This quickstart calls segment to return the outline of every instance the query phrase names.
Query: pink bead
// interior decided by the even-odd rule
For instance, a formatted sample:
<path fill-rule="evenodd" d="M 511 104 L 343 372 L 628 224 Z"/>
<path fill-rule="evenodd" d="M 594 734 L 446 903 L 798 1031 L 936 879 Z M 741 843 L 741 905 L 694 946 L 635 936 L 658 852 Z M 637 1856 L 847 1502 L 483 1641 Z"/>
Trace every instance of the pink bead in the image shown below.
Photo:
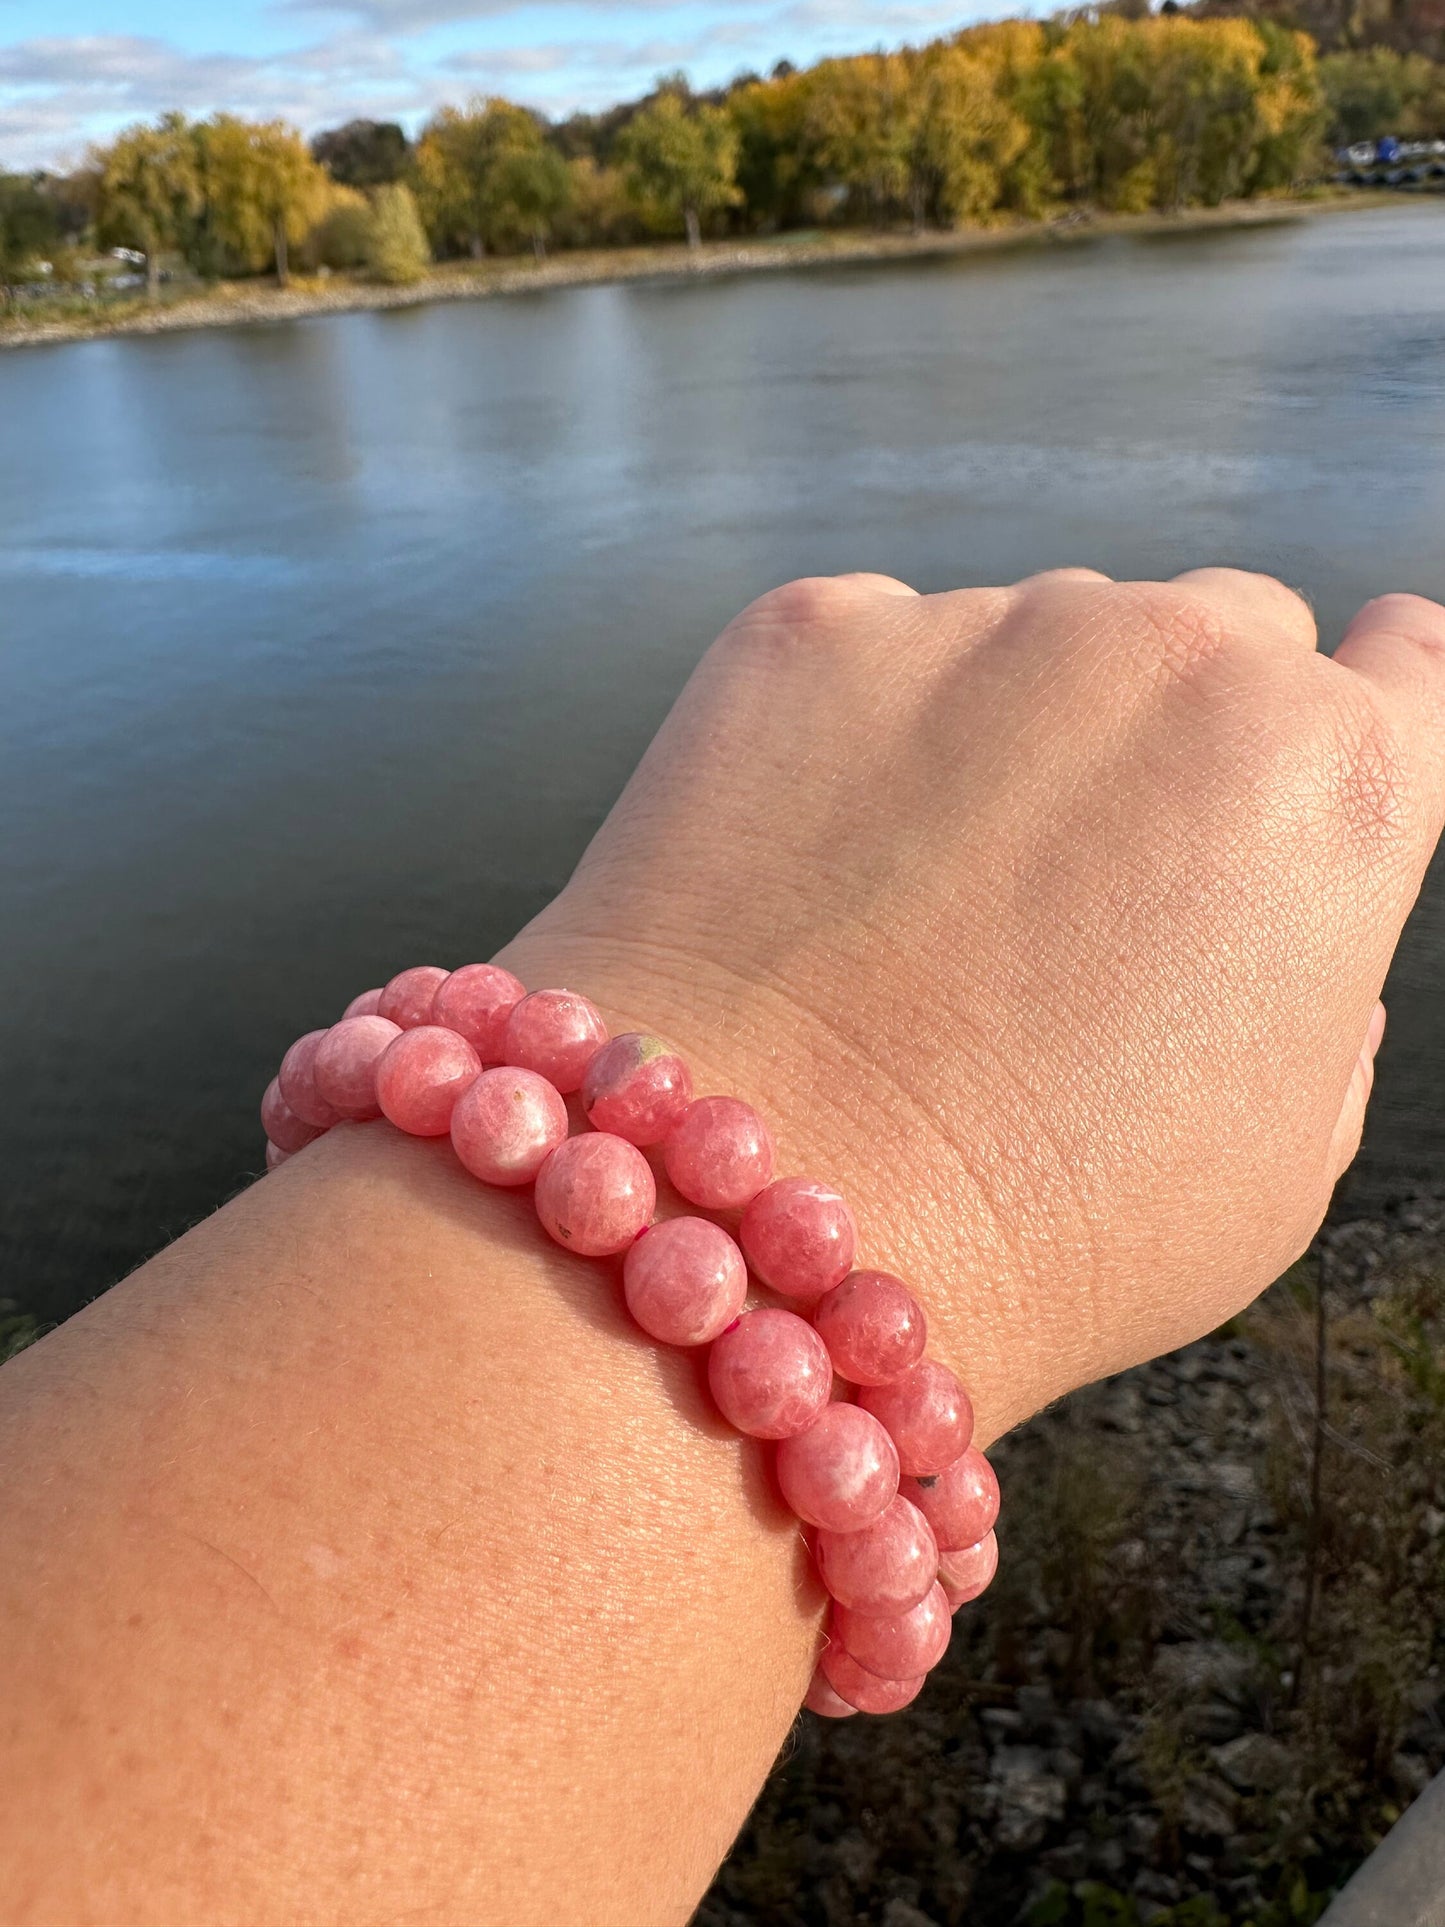
<path fill-rule="evenodd" d="M 708 1343 L 724 1332 L 742 1310 L 748 1287 L 746 1266 L 737 1244 L 715 1223 L 698 1217 L 680 1217 L 651 1226 L 627 1251 L 623 1269 L 624 1294 L 631 1314 L 642 1329 L 661 1342 L 684 1346 Z"/>
<path fill-rule="evenodd" d="M 399 1129 L 422 1138 L 447 1135 L 456 1101 L 481 1072 L 481 1060 L 472 1046 L 455 1032 L 437 1025 L 424 1025 L 400 1032 L 376 1063 L 375 1078 L 376 1097 L 384 1116 Z"/>
<path fill-rule="evenodd" d="M 383 989 L 377 1008 L 377 1014 L 405 1030 L 430 1022 L 434 997 L 450 973 L 438 966 L 415 966 L 402 971 L 392 978 Z"/>
<path fill-rule="evenodd" d="M 886 1385 L 862 1388 L 858 1402 L 882 1421 L 895 1442 L 904 1473 L 917 1477 L 940 1473 L 967 1449 L 973 1429 L 972 1405 L 960 1382 L 948 1368 L 926 1358 L 902 1378 Z"/>
<path fill-rule="evenodd" d="M 317 1048 L 313 1073 L 318 1094 L 344 1118 L 363 1120 L 378 1116 L 381 1111 L 375 1095 L 375 1068 L 378 1059 L 400 1032 L 398 1025 L 380 1016 L 361 1016 L 343 1019 L 329 1030 Z"/>
<path fill-rule="evenodd" d="M 510 1012 L 503 1037 L 506 1062 L 538 1072 L 565 1094 L 579 1089 L 592 1058 L 609 1037 L 600 1012 L 587 999 L 565 989 L 542 989 L 524 997 Z"/>
<path fill-rule="evenodd" d="M 996 1535 L 991 1529 L 978 1544 L 968 1548 L 950 1550 L 939 1554 L 939 1580 L 946 1594 L 951 1611 L 979 1597 L 991 1582 L 997 1570 L 999 1556 Z"/>
<path fill-rule="evenodd" d="M 738 1209 L 746 1205 L 767 1183 L 773 1170 L 774 1146 L 766 1125 L 752 1107 L 731 1097 L 703 1097 L 690 1104 L 664 1143 L 663 1158 L 669 1180 L 683 1198 L 708 1210 Z"/>
<path fill-rule="evenodd" d="M 582 1103 L 594 1128 L 615 1133 L 642 1147 L 658 1143 L 671 1131 L 692 1099 L 692 1079 L 685 1061 L 657 1038 L 643 1033 L 622 1033 L 603 1046 L 590 1061 L 582 1087 Z"/>
<path fill-rule="evenodd" d="M 935 1582 L 922 1601 L 904 1613 L 883 1616 L 865 1614 L 834 1604 L 831 1626 L 837 1641 L 860 1665 L 886 1679 L 908 1679 L 928 1672 L 939 1661 L 948 1645 L 952 1627 L 950 1611 L 942 1586 Z"/>
<path fill-rule="evenodd" d="M 776 1181 L 752 1200 L 743 1216 L 740 1239 L 749 1264 L 763 1282 L 784 1297 L 813 1299 L 837 1286 L 849 1272 L 857 1243 L 853 1217 L 841 1196 L 829 1186 L 810 1179 L 794 1178 Z"/>
<path fill-rule="evenodd" d="M 928 1519 L 940 1548 L 973 1547 L 996 1522 L 1000 1508 L 1000 1489 L 994 1469 L 981 1452 L 971 1446 L 937 1474 L 905 1478 L 901 1489 Z"/>
<path fill-rule="evenodd" d="M 346 1007 L 342 1017 L 379 1014 L 379 1005 L 384 992 L 383 988 L 379 987 L 359 993 Z"/>
<path fill-rule="evenodd" d="M 829 1400 L 833 1371 L 824 1345 L 810 1325 L 795 1314 L 775 1307 L 748 1311 L 713 1343 L 708 1360 L 709 1383 L 720 1412 L 738 1431 L 758 1438 L 785 1439 L 808 1428 Z"/>
<path fill-rule="evenodd" d="M 298 1151 L 321 1135 L 319 1128 L 307 1123 L 292 1112 L 281 1093 L 278 1080 L 273 1079 L 264 1093 L 261 1108 L 261 1122 L 268 1141 L 287 1154 Z"/>
<path fill-rule="evenodd" d="M 804 1703 L 809 1710 L 825 1718 L 842 1718 L 851 1717 L 859 1710 L 842 1699 L 831 1686 L 819 1668 L 814 1674 L 809 1686 Z"/>
<path fill-rule="evenodd" d="M 455 1030 L 475 1049 L 484 1065 L 501 1064 L 505 1055 L 504 1037 L 509 1014 L 526 994 L 524 985 L 512 973 L 494 964 L 468 964 L 452 972 L 436 992 L 429 1021 Z"/>
<path fill-rule="evenodd" d="M 900 1710 L 917 1697 L 924 1684 L 925 1675 L 907 1679 L 885 1679 L 866 1670 L 835 1642 L 824 1651 L 818 1668 L 840 1698 L 860 1711 L 871 1714 L 886 1714 Z"/>
<path fill-rule="evenodd" d="M 861 1270 L 853 1272 L 820 1300 L 813 1313 L 814 1325 L 827 1344 L 836 1369 L 843 1378 L 859 1386 L 886 1383 L 906 1373 L 923 1355 L 928 1331 L 924 1312 L 900 1280 L 884 1272 Z"/>
<path fill-rule="evenodd" d="M 550 1083 L 533 1072 L 500 1066 L 483 1072 L 460 1095 L 451 1116 L 450 1130 L 453 1147 L 461 1164 L 481 1181 L 500 1186 L 520 1186 L 533 1180 L 550 1154 L 567 1139 L 570 1126 L 565 1100 Z"/>
<path fill-rule="evenodd" d="M 793 1511 L 807 1523 L 841 1533 L 858 1532 L 879 1518 L 898 1492 L 899 1470 L 896 1451 L 883 1426 L 854 1404 L 837 1402 L 827 1405 L 809 1429 L 785 1439 L 778 1447 L 776 1469 L 783 1496 Z"/>
<path fill-rule="evenodd" d="M 324 1028 L 304 1034 L 291 1045 L 283 1058 L 277 1079 L 281 1094 L 290 1110 L 303 1121 L 323 1131 L 339 1121 L 339 1114 L 321 1098 L 315 1087 L 314 1072 L 316 1052 L 326 1033 Z"/>
<path fill-rule="evenodd" d="M 650 1223 L 657 1198 L 651 1166 L 634 1146 L 611 1134 L 592 1132 L 568 1139 L 550 1154 L 537 1175 L 535 1198 L 537 1214 L 547 1234 L 570 1250 L 586 1256 L 609 1256 L 626 1250 Z"/>
<path fill-rule="evenodd" d="M 265 1158 L 266 1170 L 271 1173 L 287 1160 L 292 1154 L 284 1151 L 274 1143 L 268 1141 L 266 1145 Z"/>
<path fill-rule="evenodd" d="M 825 1586 L 837 1602 L 864 1614 L 885 1615 L 906 1612 L 925 1598 L 938 1576 L 939 1555 L 934 1536 L 924 1516 L 906 1499 L 898 1495 L 868 1527 L 854 1532 L 819 1531 L 814 1542 L 814 1557 Z"/>

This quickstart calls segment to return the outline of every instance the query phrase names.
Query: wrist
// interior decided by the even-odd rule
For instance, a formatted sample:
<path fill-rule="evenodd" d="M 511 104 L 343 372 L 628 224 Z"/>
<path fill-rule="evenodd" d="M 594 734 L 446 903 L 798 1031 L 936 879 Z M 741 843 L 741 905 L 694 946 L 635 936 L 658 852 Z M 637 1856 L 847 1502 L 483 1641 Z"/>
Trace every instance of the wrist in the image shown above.
<path fill-rule="evenodd" d="M 629 1029 L 655 1033 L 677 1048 L 691 1065 L 696 1092 L 736 1095 L 762 1110 L 777 1140 L 777 1176 L 810 1173 L 838 1186 L 849 1199 L 859 1224 L 859 1261 L 909 1280 L 929 1316 L 931 1352 L 967 1383 L 976 1408 L 977 1442 L 983 1447 L 1064 1389 L 1046 1367 L 1057 1354 L 1027 1266 L 982 1181 L 970 1181 L 960 1156 L 957 1120 L 931 1106 L 870 1054 L 866 1032 L 850 1037 L 814 1013 L 805 988 L 733 976 L 707 956 L 651 946 L 646 940 L 572 930 L 564 895 L 499 954 L 497 960 L 531 985 L 566 985 L 598 1003 L 614 1035 Z"/>

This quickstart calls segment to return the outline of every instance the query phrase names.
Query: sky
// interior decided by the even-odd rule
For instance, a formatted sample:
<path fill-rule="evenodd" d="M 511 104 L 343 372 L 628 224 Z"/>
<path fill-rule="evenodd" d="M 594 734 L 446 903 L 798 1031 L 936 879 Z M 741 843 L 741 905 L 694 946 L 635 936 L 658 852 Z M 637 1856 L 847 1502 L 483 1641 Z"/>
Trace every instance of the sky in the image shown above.
<path fill-rule="evenodd" d="M 261 118 L 285 117 L 309 132 L 358 116 L 399 119 L 413 130 L 437 104 L 497 92 L 554 115 L 605 106 L 645 91 L 658 74 L 682 68 L 699 87 L 717 84 L 744 70 L 765 71 L 785 56 L 801 65 L 825 55 L 924 40 L 981 17 L 1030 9 L 983 0 L 908 0 L 890 7 L 859 0 L 227 0 L 0 0 L 0 170 L 66 165 L 121 125 L 176 107 L 198 116 L 218 108 Z"/>

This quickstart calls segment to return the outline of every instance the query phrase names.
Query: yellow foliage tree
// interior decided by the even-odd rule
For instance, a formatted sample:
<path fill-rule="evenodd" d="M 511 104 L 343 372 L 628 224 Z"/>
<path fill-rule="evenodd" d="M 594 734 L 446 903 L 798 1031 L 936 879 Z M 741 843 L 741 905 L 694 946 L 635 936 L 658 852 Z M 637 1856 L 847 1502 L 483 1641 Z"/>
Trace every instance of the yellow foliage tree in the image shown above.
<path fill-rule="evenodd" d="M 290 249 L 300 244 L 324 212 L 333 191 L 329 178 L 312 156 L 300 134 L 284 122 L 255 123 L 218 113 L 198 129 L 209 221 L 215 239 L 242 264 L 256 272 L 272 262 L 279 285 L 288 286 Z"/>
<path fill-rule="evenodd" d="M 153 126 L 137 125 L 124 130 L 108 147 L 94 151 L 91 158 L 97 174 L 97 230 L 104 241 L 142 251 L 146 258 L 147 290 L 151 300 L 158 296 L 163 255 L 183 249 L 205 204 L 196 131 L 180 113 L 170 113 Z"/>

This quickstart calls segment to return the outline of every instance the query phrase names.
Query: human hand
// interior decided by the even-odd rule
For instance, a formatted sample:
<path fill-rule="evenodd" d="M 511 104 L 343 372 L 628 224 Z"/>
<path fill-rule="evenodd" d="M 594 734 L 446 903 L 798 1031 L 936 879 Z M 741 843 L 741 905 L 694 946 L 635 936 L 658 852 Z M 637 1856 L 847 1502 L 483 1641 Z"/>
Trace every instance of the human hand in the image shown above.
<path fill-rule="evenodd" d="M 1192 1339 L 1242 1307 L 1305 1248 L 1359 1139 L 1384 974 L 1445 814 L 1445 610 L 1411 596 L 1384 596 L 1357 616 L 1334 660 L 1321 654 L 1305 602 L 1270 578 L 1205 568 L 1164 583 L 1117 584 L 1086 570 L 1060 570 L 1011 587 L 926 596 L 876 575 L 797 582 L 763 597 L 737 618 L 709 652 L 565 891 L 504 954 L 529 983 L 571 983 L 627 1026 L 656 1030 L 689 1052 L 703 1088 L 748 1096 L 776 1127 L 780 1174 L 806 1172 L 838 1182 L 854 1205 L 866 1260 L 907 1276 L 930 1311 L 934 1347 L 974 1390 L 984 1440 L 1070 1388 Z"/>

